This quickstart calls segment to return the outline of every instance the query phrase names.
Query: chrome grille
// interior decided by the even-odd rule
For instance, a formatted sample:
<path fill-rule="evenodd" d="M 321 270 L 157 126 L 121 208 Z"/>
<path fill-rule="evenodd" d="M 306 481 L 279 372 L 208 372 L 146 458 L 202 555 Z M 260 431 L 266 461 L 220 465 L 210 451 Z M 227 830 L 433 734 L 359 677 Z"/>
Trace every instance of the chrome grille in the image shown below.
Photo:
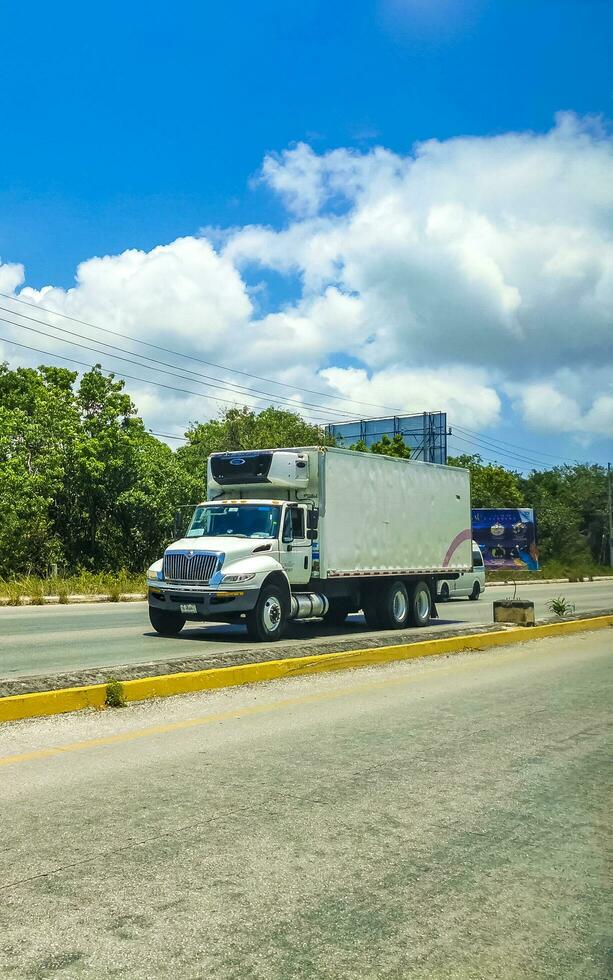
<path fill-rule="evenodd" d="M 192 583 L 207 584 L 215 570 L 220 554 L 207 552 L 171 552 L 164 555 L 163 564 L 164 577 L 167 581 L 181 583 Z"/>

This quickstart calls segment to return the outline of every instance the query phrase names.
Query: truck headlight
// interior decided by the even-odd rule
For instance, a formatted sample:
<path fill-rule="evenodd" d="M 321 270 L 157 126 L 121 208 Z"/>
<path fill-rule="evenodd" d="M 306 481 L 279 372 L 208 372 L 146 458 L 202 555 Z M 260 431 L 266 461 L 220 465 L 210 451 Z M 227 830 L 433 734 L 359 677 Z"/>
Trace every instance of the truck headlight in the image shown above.
<path fill-rule="evenodd" d="M 154 565 L 150 566 L 147 572 L 146 576 L 148 580 L 153 580 L 164 581 L 164 575 L 162 570 L 157 570 L 154 563 Z"/>
<path fill-rule="evenodd" d="M 222 577 L 222 583 L 240 583 L 245 582 L 251 580 L 255 577 L 255 573 L 243 573 L 239 574 L 227 574 Z"/>

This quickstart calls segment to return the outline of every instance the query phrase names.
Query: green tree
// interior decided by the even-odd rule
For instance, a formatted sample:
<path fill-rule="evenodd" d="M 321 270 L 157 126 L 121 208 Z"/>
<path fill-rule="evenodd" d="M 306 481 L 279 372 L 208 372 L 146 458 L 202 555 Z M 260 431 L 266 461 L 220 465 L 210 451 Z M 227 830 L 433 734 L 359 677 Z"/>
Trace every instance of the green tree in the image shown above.
<path fill-rule="evenodd" d="M 240 450 L 311 446 L 316 445 L 334 445 L 334 440 L 325 434 L 322 428 L 307 422 L 294 412 L 271 407 L 257 413 L 245 407 L 228 409 L 218 419 L 196 424 L 187 432 L 188 444 L 177 451 L 177 456 L 183 468 L 205 489 L 208 456 L 213 452 Z"/>
<path fill-rule="evenodd" d="M 470 473 L 472 506 L 477 508 L 500 507 L 515 507 L 526 505 L 520 482 L 520 475 L 497 464 L 486 464 L 479 455 L 472 455 L 464 454 L 448 460 L 449 465 L 461 467 L 468 469 Z"/>
<path fill-rule="evenodd" d="M 177 504 L 196 501 L 196 482 L 173 451 L 146 431 L 120 381 L 104 376 L 98 367 L 84 374 L 77 388 L 75 372 L 51 367 L 11 370 L 0 364 L 0 574 L 46 573 L 52 561 L 71 571 L 80 566 L 97 570 L 124 568 L 138 571 L 158 554 L 172 533 L 173 519 Z"/>
<path fill-rule="evenodd" d="M 170 448 L 146 432 L 130 398 L 123 390 L 124 382 L 104 375 L 98 366 L 83 375 L 75 399 L 81 422 L 78 437 L 72 446 L 65 481 L 54 514 L 57 527 L 61 529 L 67 561 L 70 566 L 83 565 L 91 569 L 126 568 L 138 570 L 160 551 L 171 532 L 175 510 L 178 504 L 195 501 L 193 486 L 180 461 Z"/>
<path fill-rule="evenodd" d="M 382 437 L 380 441 L 374 443 L 369 447 L 362 439 L 350 447 L 353 451 L 366 452 L 371 452 L 375 454 L 384 455 L 407 459 L 411 457 L 411 451 L 404 441 L 403 436 L 399 433 L 395 433 L 391 439 L 385 433 Z"/>
<path fill-rule="evenodd" d="M 606 525 L 606 470 L 600 465 L 576 464 L 563 466 L 540 472 L 534 471 L 522 481 L 522 488 L 526 499 L 537 513 L 541 546 L 544 555 L 569 563 L 599 561 L 602 556 L 602 540 Z"/>
<path fill-rule="evenodd" d="M 12 372 L 6 364 L 1 364 L 0 372 L 0 575 L 45 571 L 50 562 L 64 560 L 62 542 L 55 529 L 51 512 L 56 497 L 61 493 L 66 474 L 66 459 L 78 431 L 78 414 L 74 405 L 72 389 L 76 374 L 64 369 L 43 366 L 39 370 L 20 368 Z"/>

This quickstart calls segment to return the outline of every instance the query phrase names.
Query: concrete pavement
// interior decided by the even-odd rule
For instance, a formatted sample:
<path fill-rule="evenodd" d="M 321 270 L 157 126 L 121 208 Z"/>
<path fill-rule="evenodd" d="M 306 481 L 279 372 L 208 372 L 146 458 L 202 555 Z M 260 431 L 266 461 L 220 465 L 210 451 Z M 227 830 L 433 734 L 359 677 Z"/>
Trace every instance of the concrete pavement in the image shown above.
<path fill-rule="evenodd" d="M 146 603 L 107 603 L 91 606 L 0 607 L 0 680 L 91 668 L 179 660 L 189 657 L 215 656 L 234 652 L 238 654 L 253 647 L 247 638 L 243 627 L 214 624 L 186 627 L 177 639 L 160 637 L 149 627 Z M 535 602 L 537 618 L 548 615 L 547 601 L 559 593 L 576 604 L 577 612 L 613 608 L 613 581 L 605 582 L 531 585 L 523 592 Z M 492 622 L 492 600 L 512 595 L 512 586 L 489 587 L 479 601 L 455 600 L 439 606 L 440 618 L 435 628 L 441 630 L 466 622 L 481 626 Z M 369 636 L 382 637 L 382 633 L 373 634 L 367 629 L 361 616 L 351 617 L 345 627 L 324 627 L 320 624 L 295 623 L 282 646 L 300 646 L 306 649 L 327 637 L 332 640 L 353 641 L 358 646 Z M 420 636 L 424 631 L 402 631 Z"/>
<path fill-rule="evenodd" d="M 10 724 L 0 727 L 0 975 L 9 977 L 252 978 L 256 980 L 407 978 L 601 980 L 608 975 L 604 957 L 611 912 L 603 852 L 610 810 L 611 637 L 609 632 L 527 644 L 497 652 L 464 655 L 176 699 L 115 711 Z"/>

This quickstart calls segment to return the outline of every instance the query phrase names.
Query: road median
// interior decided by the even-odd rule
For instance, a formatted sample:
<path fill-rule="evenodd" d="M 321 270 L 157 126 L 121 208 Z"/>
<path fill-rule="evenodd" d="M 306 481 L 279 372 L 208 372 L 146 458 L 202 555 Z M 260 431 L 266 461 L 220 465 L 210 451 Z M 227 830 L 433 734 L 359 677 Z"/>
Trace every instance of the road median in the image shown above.
<path fill-rule="evenodd" d="M 125 701 L 130 702 L 224 688 L 291 677 L 372 666 L 397 661 L 483 650 L 533 641 L 542 638 L 613 627 L 613 613 L 579 616 L 568 620 L 542 623 L 530 628 L 497 628 L 386 645 L 303 656 L 295 656 L 193 670 L 122 679 L 117 671 L 111 672 L 120 682 Z M 0 697 L 0 723 L 82 710 L 104 708 L 107 695 L 106 683 L 95 683 Z"/>

